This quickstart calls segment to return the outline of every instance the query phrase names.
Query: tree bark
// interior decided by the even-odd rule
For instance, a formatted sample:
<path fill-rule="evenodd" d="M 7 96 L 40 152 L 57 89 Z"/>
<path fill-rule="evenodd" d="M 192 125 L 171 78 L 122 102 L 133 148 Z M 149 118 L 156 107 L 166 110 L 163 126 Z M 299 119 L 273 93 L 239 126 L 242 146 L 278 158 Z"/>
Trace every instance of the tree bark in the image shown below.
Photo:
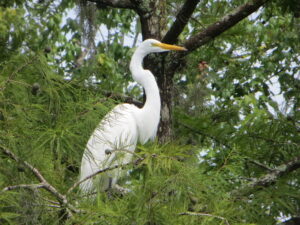
<path fill-rule="evenodd" d="M 167 22 L 166 11 L 166 2 L 164 1 L 150 0 L 147 1 L 131 0 L 136 5 L 135 10 L 139 16 L 141 24 L 141 27 L 143 40 L 151 38 L 161 40 L 167 26 L 166 27 Z"/>
<path fill-rule="evenodd" d="M 172 131 L 171 127 L 172 91 L 173 84 L 172 79 L 167 79 L 165 72 L 165 54 L 156 55 L 146 57 L 144 64 L 145 68 L 151 70 L 154 75 L 157 79 L 158 84 L 160 91 L 162 108 L 161 113 L 161 117 L 159 129 L 158 133 L 159 141 L 163 143 L 167 142 L 171 137 Z M 137 3 L 137 7 L 136 10 L 140 17 L 141 24 L 142 30 L 142 34 L 143 40 L 150 38 L 153 38 L 158 40 L 162 40 L 163 36 L 166 32 L 167 23 L 166 6 L 166 1 L 149 0 L 147 5 L 141 5 L 141 3 Z M 149 10 L 145 10 L 146 7 Z"/>
<path fill-rule="evenodd" d="M 300 156 L 296 156 L 291 160 L 287 162 L 282 164 L 279 166 L 275 168 L 270 172 L 261 177 L 254 180 L 254 181 L 250 182 L 235 190 L 231 191 L 231 196 L 235 196 L 236 197 L 249 195 L 255 193 L 255 191 L 268 187 L 273 184 L 277 182 L 280 178 L 300 168 Z"/>
<path fill-rule="evenodd" d="M 166 76 L 165 69 L 165 65 L 166 55 L 160 55 L 160 62 L 161 64 L 159 68 L 161 69 L 160 73 L 157 77 L 158 85 L 160 90 L 161 100 L 161 117 L 160 124 L 158 132 L 159 141 L 162 143 L 165 143 L 171 140 L 172 136 L 172 113 L 173 85 L 173 81 L 172 79 L 168 79 L 168 76 Z"/>
<path fill-rule="evenodd" d="M 196 7 L 200 0 L 186 0 L 178 14 L 177 14 L 175 22 L 172 25 L 168 31 L 165 35 L 162 40 L 162 42 L 168 43 L 170 44 L 177 43 L 179 35 L 180 35 L 188 22 L 194 11 Z"/>

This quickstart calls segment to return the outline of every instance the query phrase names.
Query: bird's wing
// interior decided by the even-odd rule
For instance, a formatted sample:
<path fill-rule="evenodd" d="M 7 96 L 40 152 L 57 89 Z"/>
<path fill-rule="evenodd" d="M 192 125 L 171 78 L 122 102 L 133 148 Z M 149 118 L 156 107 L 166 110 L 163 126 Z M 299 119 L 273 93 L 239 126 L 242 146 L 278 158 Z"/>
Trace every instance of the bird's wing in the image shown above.
<path fill-rule="evenodd" d="M 82 159 L 81 170 L 81 179 L 86 177 L 99 170 L 107 168 L 115 165 L 124 164 L 130 161 L 132 154 L 128 153 L 128 151 L 134 152 L 138 138 L 138 130 L 135 118 L 135 112 L 138 108 L 130 104 L 119 104 L 112 111 L 105 116 L 91 136 L 88 142 Z M 118 170 L 107 173 L 107 175 L 114 177 L 118 177 L 118 174 L 112 174 L 118 172 Z M 83 185 L 92 185 L 92 181 L 88 181 Z M 105 186 L 108 184 L 102 184 Z M 106 178 L 106 183 L 108 182 Z"/>

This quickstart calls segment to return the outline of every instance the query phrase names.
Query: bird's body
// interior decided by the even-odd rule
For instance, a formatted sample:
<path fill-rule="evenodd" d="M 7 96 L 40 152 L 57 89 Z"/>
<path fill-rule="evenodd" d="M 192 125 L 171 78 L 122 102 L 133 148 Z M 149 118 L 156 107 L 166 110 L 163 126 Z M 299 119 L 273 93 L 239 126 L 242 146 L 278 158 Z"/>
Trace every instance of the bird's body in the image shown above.
<path fill-rule="evenodd" d="M 105 116 L 89 139 L 82 159 L 80 179 L 81 180 L 97 171 L 116 165 L 124 164 L 130 162 L 132 155 L 138 142 L 142 144 L 146 143 L 150 139 L 154 139 L 156 134 L 160 118 L 160 110 L 161 106 L 158 86 L 152 73 L 148 70 L 143 69 L 142 65 L 143 59 L 146 55 L 152 52 L 161 52 L 171 50 L 185 50 L 181 47 L 163 44 L 158 41 L 152 39 L 148 39 L 139 46 L 132 57 L 130 65 L 130 69 L 134 80 L 144 87 L 146 96 L 146 101 L 142 109 L 130 104 L 122 104 L 118 105 L 109 113 Z M 121 176 L 121 169 L 117 168 L 87 180 L 81 183 L 80 187 L 82 191 L 87 192 L 97 189 L 102 191 L 112 187 L 116 184 L 117 179 Z"/>

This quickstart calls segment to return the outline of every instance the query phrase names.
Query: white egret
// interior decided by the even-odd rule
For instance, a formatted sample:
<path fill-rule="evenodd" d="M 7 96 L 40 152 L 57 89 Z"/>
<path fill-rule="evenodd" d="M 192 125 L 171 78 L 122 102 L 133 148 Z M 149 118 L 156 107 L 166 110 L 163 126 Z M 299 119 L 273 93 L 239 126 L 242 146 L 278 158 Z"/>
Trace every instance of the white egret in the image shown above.
<path fill-rule="evenodd" d="M 142 65 L 144 57 L 150 53 L 163 52 L 173 50 L 177 50 L 182 51 L 187 49 L 179 46 L 165 44 L 153 39 L 147 39 L 137 48 L 132 57 L 130 64 L 130 69 L 133 79 L 140 84 L 144 88 L 146 96 L 146 101 L 143 107 L 139 108 L 131 104 L 122 104 L 118 105 L 110 112 L 103 119 L 90 137 L 83 155 L 81 166 L 80 181 L 97 171 L 103 169 L 116 165 L 124 164 L 130 162 L 132 155 L 130 152 L 134 152 L 137 142 L 144 144 L 150 139 L 155 139 L 160 118 L 160 110 L 161 106 L 159 90 L 154 76 L 149 70 L 145 70 Z M 121 169 L 117 168 L 89 179 L 81 183 L 80 187 L 83 192 L 89 192 L 96 189 L 102 191 L 114 187 L 121 174 Z"/>

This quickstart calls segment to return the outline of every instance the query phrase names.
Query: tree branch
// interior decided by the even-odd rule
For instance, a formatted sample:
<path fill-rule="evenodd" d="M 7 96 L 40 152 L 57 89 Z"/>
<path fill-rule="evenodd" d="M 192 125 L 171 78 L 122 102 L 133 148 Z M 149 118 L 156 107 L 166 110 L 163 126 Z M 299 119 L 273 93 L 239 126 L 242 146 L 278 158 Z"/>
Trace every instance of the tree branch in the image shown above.
<path fill-rule="evenodd" d="M 286 175 L 291 172 L 300 168 L 300 155 L 293 159 L 273 169 L 273 171 L 251 182 L 246 184 L 239 188 L 231 192 L 231 195 L 236 196 L 247 195 L 253 193 L 253 192 L 262 188 L 267 187 L 273 184 L 280 178 Z"/>
<path fill-rule="evenodd" d="M 190 211 L 186 212 L 179 213 L 179 215 L 183 215 L 196 216 L 207 216 L 220 219 L 225 221 L 226 225 L 230 225 L 227 219 L 223 217 L 214 215 L 208 213 L 194 212 L 188 212 Z"/>
<path fill-rule="evenodd" d="M 117 93 L 107 92 L 102 93 L 107 97 L 117 101 L 123 101 L 121 102 L 132 104 L 140 108 L 142 108 L 144 104 L 144 103 L 138 100 L 137 100 L 130 96 L 119 94 Z"/>
<path fill-rule="evenodd" d="M 177 42 L 177 39 L 180 34 L 181 33 L 188 22 L 194 11 L 196 7 L 200 0 L 186 0 L 184 4 L 178 14 L 177 14 L 175 22 L 173 24 L 162 40 L 162 42 L 173 44 Z"/>
<path fill-rule="evenodd" d="M 207 43 L 227 30 L 232 27 L 245 18 L 251 14 L 256 11 L 262 6 L 269 0 L 252 0 L 247 3 L 239 7 L 233 12 L 228 14 L 218 21 L 208 27 L 202 31 L 189 38 L 183 45 L 189 50 L 185 52 L 178 52 L 175 54 L 173 54 L 168 70 L 168 77 L 173 77 L 175 71 L 181 66 L 184 61 L 184 57 L 191 52 Z"/>
<path fill-rule="evenodd" d="M 21 188 L 28 189 L 32 190 L 40 188 L 44 188 L 44 184 L 40 183 L 38 184 L 22 184 L 18 185 L 8 186 L 2 189 L 2 192 L 9 191 L 17 189 L 23 189 Z"/>
<path fill-rule="evenodd" d="M 232 147 L 228 144 L 214 136 L 210 134 L 202 132 L 203 131 L 198 130 L 187 125 L 183 123 L 179 123 L 180 125 L 189 130 L 193 132 L 194 133 L 200 134 L 201 135 L 205 137 L 207 137 L 214 141 L 218 144 L 222 145 L 227 148 L 230 149 L 232 149 Z"/>
<path fill-rule="evenodd" d="M 131 9 L 135 9 L 135 5 L 129 0 L 87 0 L 90 2 L 95 2 L 99 8 L 103 7 L 107 7 L 107 6 L 115 8 L 120 8 Z"/>
<path fill-rule="evenodd" d="M 300 217 L 298 216 L 294 216 L 296 217 L 293 217 L 284 221 L 285 222 L 283 222 L 278 225 L 295 225 L 300 224 Z"/>
<path fill-rule="evenodd" d="M 90 175 L 79 181 L 75 183 L 72 187 L 68 189 L 67 193 L 69 193 L 71 192 L 78 186 L 82 183 L 89 179 L 98 175 L 102 173 L 104 173 L 108 171 L 123 167 L 125 167 L 129 165 L 137 165 L 143 161 L 145 159 L 143 158 L 138 158 L 137 160 L 123 164 L 116 165 L 99 170 Z"/>
<path fill-rule="evenodd" d="M 206 28 L 205 30 L 189 38 L 185 43 L 185 47 L 190 51 L 192 51 L 196 49 L 210 41 L 224 32 L 235 25 L 242 20 L 247 17 L 254 12 L 258 10 L 261 6 L 265 4 L 268 0 L 252 0 L 247 3 L 239 7 L 233 12 L 225 16 L 220 20 Z"/>
<path fill-rule="evenodd" d="M 251 159 L 247 157 L 246 156 L 246 160 L 249 162 L 262 168 L 272 172 L 275 170 L 271 168 L 266 165 L 263 164 L 255 160 Z"/>
<path fill-rule="evenodd" d="M 262 136 L 260 134 L 252 133 L 251 132 L 247 135 L 250 137 L 254 139 L 258 139 L 263 140 L 266 142 L 270 143 L 274 145 L 292 145 L 298 147 L 300 146 L 300 144 L 298 143 L 291 142 L 287 141 L 285 142 L 274 140 L 274 139 Z"/>
<path fill-rule="evenodd" d="M 2 146 L 0 146 L 0 150 L 7 156 L 17 162 L 22 164 L 30 170 L 33 174 L 41 183 L 37 185 L 32 184 L 26 185 L 20 185 L 12 186 L 2 189 L 8 191 L 10 187 L 11 188 L 10 190 L 18 188 L 29 188 L 31 185 L 31 188 L 43 188 L 49 192 L 56 197 L 59 202 L 61 206 L 62 209 L 63 207 L 66 211 L 68 216 L 69 217 L 73 216 L 71 211 L 75 212 L 79 212 L 73 206 L 69 204 L 65 195 L 63 195 L 56 190 L 43 176 L 40 172 L 39 170 L 38 170 L 26 161 L 23 161 L 18 158 L 15 154 L 6 148 Z"/>

